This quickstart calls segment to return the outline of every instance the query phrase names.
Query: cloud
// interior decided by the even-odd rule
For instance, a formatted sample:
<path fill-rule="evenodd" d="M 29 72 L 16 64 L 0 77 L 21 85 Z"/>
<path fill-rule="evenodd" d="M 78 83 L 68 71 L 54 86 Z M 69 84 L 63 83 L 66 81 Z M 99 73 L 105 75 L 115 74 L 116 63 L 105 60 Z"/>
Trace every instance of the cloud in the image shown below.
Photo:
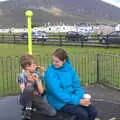
<path fill-rule="evenodd" d="M 113 5 L 120 8 L 120 0 L 101 0 L 105 2 Z"/>
<path fill-rule="evenodd" d="M 9 0 L 0 0 L 0 2 L 4 2 Z"/>

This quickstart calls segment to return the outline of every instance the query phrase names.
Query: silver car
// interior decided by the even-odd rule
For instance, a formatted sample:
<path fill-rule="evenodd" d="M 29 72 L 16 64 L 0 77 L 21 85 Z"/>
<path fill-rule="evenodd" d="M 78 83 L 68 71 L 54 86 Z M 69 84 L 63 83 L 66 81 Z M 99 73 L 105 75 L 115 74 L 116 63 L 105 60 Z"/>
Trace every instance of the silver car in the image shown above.
<path fill-rule="evenodd" d="M 48 39 L 48 37 L 46 33 L 42 31 L 34 31 L 36 32 L 32 32 L 32 40 L 35 41 L 47 41 Z M 23 40 L 27 40 L 28 38 L 28 33 L 26 32 L 24 33 L 19 37 Z"/>

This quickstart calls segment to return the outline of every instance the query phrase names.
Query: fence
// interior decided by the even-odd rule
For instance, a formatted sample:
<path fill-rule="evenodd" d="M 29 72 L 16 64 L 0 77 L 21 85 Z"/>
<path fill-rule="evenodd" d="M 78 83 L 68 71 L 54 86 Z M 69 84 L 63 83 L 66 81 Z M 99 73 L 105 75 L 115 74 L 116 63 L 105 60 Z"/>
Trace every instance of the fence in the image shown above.
<path fill-rule="evenodd" d="M 81 85 L 85 86 L 87 85 L 99 83 L 112 87 L 118 89 L 120 89 L 120 56 L 108 55 L 101 54 L 83 53 L 75 53 L 70 55 L 71 60 L 73 64 L 73 65 L 80 76 L 81 78 Z M 11 57 L 0 57 L 0 79 L 0 96 L 7 95 L 15 94 L 19 92 L 19 89 L 16 83 L 16 79 L 19 72 L 20 72 L 19 58 L 18 56 L 15 56 Z M 40 56 L 39 54 L 37 57 L 37 64 L 40 65 L 44 65 L 46 68 L 49 64 L 50 66 L 51 57 L 48 55 Z"/>
<path fill-rule="evenodd" d="M 106 36 L 101 36 L 99 35 L 95 37 L 93 36 L 87 36 L 89 35 L 83 36 L 83 35 L 75 37 L 66 37 L 66 35 L 64 34 L 49 34 L 47 40 L 40 38 L 42 39 L 34 38 L 33 40 L 33 44 L 36 45 L 51 45 L 68 46 L 72 46 L 89 47 L 97 47 L 112 48 L 110 47 L 115 48 L 120 48 L 120 38 L 117 37 L 119 36 L 110 36 L 113 40 L 114 41 L 116 42 L 114 43 L 109 43 L 107 39 L 105 43 L 105 41 L 104 39 L 101 43 L 100 39 Z M 2 34 L 1 32 L 0 37 L 0 43 L 15 44 L 27 44 L 27 38 L 21 38 L 22 35 L 18 34 L 11 34 L 13 33 L 7 34 Z M 113 39 L 115 38 L 116 40 Z"/>

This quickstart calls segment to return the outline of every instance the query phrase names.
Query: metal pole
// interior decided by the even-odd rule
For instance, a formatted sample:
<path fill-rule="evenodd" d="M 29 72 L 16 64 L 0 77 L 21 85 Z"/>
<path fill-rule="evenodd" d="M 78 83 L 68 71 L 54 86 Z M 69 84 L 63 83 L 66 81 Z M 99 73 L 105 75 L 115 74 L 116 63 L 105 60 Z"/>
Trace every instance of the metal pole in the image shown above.
<path fill-rule="evenodd" d="M 26 17 L 27 17 L 27 21 L 28 33 L 28 54 L 32 54 L 32 27 L 31 23 L 32 25 L 31 19 L 33 15 L 33 12 L 31 10 L 27 10 L 25 13 Z"/>

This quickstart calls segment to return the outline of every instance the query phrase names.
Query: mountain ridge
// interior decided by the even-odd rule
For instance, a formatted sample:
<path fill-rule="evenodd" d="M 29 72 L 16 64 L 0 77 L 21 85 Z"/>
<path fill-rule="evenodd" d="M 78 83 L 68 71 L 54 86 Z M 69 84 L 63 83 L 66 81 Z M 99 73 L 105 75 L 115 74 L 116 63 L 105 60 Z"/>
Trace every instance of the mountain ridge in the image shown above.
<path fill-rule="evenodd" d="M 67 0 L 26 0 L 11 0 L 4 2 L 0 3 L 0 16 L 1 20 L 0 21 L 0 25 L 7 26 L 22 26 L 26 24 L 26 19 L 24 14 L 25 10 L 29 9 L 33 10 L 34 14 L 33 18 L 33 23 L 36 24 L 40 24 L 48 22 L 57 22 L 62 21 L 69 24 L 74 23 L 94 21 L 114 21 L 119 23 L 120 21 L 120 17 L 119 12 L 120 14 L 120 8 L 118 8 L 114 6 L 99 0 L 75 0 L 73 1 Z"/>

